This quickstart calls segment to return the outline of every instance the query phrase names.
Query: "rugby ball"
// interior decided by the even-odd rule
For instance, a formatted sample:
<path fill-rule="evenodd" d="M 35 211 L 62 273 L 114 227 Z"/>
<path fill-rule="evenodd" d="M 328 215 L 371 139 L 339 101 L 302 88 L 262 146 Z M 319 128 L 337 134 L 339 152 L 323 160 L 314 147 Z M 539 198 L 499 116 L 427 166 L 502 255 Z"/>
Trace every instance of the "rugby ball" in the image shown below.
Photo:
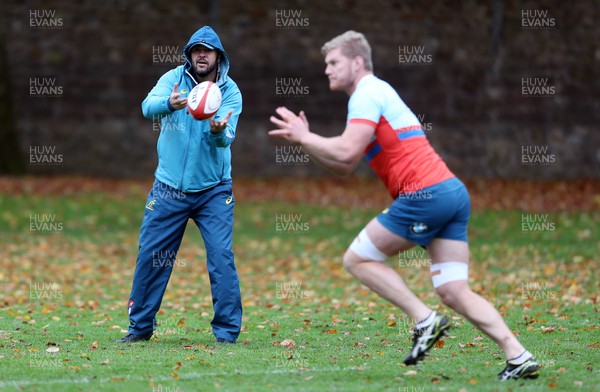
<path fill-rule="evenodd" d="M 222 95 L 218 86 L 214 82 L 206 81 L 195 86 L 189 93 L 187 103 L 189 113 L 197 120 L 204 120 L 210 118 L 217 112 L 221 105 L 222 99 Z"/>

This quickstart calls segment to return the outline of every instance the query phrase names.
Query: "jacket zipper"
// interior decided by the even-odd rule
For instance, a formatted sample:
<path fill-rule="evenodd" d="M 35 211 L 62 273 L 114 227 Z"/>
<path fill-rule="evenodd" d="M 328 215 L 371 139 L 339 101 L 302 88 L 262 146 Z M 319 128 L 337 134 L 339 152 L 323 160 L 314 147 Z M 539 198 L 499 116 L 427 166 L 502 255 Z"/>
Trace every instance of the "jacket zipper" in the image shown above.
<path fill-rule="evenodd" d="M 187 136 L 186 146 L 182 171 L 181 180 L 180 180 L 182 191 L 186 191 L 184 189 L 184 182 L 185 172 L 187 164 L 187 157 L 188 155 L 191 136 L 191 135 L 188 131 L 188 138 Z M 198 84 L 193 77 L 189 74 L 187 70 L 185 72 L 190 76 L 194 83 Z"/>

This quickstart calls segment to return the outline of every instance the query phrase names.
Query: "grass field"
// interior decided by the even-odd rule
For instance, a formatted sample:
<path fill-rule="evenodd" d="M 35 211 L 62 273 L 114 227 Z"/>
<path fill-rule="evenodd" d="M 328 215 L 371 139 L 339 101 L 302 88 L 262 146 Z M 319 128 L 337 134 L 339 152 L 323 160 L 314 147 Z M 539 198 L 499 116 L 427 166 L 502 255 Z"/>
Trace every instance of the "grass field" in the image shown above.
<path fill-rule="evenodd" d="M 127 303 L 136 256 L 139 227 L 149 182 L 103 183 L 104 192 L 76 181 L 69 187 L 52 185 L 52 181 L 12 180 L 0 192 L 0 389 L 38 391 L 411 391 L 597 390 L 599 383 L 600 334 L 598 264 L 600 214 L 595 201 L 587 211 L 562 210 L 552 199 L 552 192 L 536 191 L 545 209 L 528 210 L 508 201 L 503 209 L 489 208 L 485 187 L 474 186 L 474 210 L 470 228 L 472 260 L 470 276 L 473 287 L 498 307 L 515 333 L 544 366 L 541 378 L 532 381 L 499 383 L 495 376 L 503 368 L 503 358 L 496 345 L 439 302 L 431 288 L 426 253 L 416 248 L 388 260 L 427 303 L 453 317 L 453 330 L 419 367 L 406 367 L 401 363 L 411 344 L 412 320 L 353 280 L 341 267 L 341 255 L 360 228 L 387 203 L 383 187 L 375 183 L 320 189 L 321 182 L 244 182 L 236 186 L 235 252 L 244 303 L 244 328 L 236 346 L 215 346 L 210 327 L 212 307 L 201 236 L 190 222 L 158 317 L 159 327 L 152 341 L 130 345 L 114 344 L 127 330 Z M 319 189 L 309 197 L 302 196 L 306 189 Z M 513 196 L 526 193 L 521 190 L 512 190 Z"/>

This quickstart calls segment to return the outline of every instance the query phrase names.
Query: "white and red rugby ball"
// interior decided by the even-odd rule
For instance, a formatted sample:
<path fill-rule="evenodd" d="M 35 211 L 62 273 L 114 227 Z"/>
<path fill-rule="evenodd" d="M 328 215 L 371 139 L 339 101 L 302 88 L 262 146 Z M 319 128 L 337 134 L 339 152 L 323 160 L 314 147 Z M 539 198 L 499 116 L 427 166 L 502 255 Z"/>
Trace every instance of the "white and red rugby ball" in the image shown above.
<path fill-rule="evenodd" d="M 206 81 L 195 86 L 189 93 L 187 103 L 189 113 L 197 120 L 204 120 L 210 118 L 217 112 L 221 105 L 222 99 L 222 95 L 218 86 L 214 82 Z"/>

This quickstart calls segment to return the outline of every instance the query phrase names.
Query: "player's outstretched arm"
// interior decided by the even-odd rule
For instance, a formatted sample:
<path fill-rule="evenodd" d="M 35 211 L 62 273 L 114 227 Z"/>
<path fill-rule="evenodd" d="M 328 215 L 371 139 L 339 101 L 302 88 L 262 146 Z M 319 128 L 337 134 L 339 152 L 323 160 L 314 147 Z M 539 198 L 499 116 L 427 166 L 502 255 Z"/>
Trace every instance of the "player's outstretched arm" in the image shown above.
<path fill-rule="evenodd" d="M 298 116 L 283 106 L 275 109 L 280 118 L 271 115 L 270 121 L 279 128 L 269 132 L 269 136 L 283 138 L 295 144 L 301 145 L 307 153 L 321 165 L 338 175 L 348 175 L 355 169 L 359 162 L 363 151 L 369 142 L 374 132 L 374 127 L 366 124 L 349 124 L 340 137 L 324 137 L 310 132 L 307 118 L 303 112 Z"/>

